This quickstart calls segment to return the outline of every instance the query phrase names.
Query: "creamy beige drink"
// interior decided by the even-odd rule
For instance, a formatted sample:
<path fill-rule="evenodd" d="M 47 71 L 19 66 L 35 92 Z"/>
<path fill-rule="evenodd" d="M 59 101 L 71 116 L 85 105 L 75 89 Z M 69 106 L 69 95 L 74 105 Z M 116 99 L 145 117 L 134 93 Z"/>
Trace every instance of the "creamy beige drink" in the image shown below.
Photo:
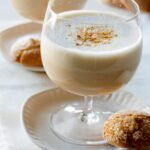
<path fill-rule="evenodd" d="M 43 31 L 42 46 L 42 56 L 44 67 L 48 75 L 51 79 L 53 81 L 62 88 L 74 93 L 82 95 L 94 95 L 101 94 L 110 93 L 118 89 L 124 85 L 130 80 L 134 73 L 137 67 L 140 60 L 142 44 L 142 39 L 141 32 L 138 26 L 133 22 L 127 22 L 121 17 L 115 14 L 105 13 L 100 13 L 96 11 L 72 11 L 67 13 L 66 12 L 59 14 L 54 20 L 54 18 L 46 22 L 45 27 Z"/>
<path fill-rule="evenodd" d="M 12 3 L 15 9 L 23 16 L 32 20 L 39 21 L 43 21 L 45 16 L 45 14 L 49 0 L 10 0 Z M 52 6 L 52 10 L 56 13 L 58 13 L 69 10 L 81 9 L 81 8 L 85 6 L 83 5 L 87 2 L 84 0 L 72 0 L 70 3 L 70 0 L 57 0 L 55 1 L 51 0 L 50 2 Z"/>
<path fill-rule="evenodd" d="M 30 19 L 38 21 L 43 21 L 44 17 L 45 17 L 45 13 L 47 8 L 48 2 L 50 0 L 10 0 L 12 3 L 15 9 L 23 16 Z"/>
<path fill-rule="evenodd" d="M 58 13 L 66 11 L 79 9 L 83 8 L 86 3 L 86 0 L 70 0 L 72 1 L 68 0 L 52 0 L 54 1 L 50 1 L 52 9 L 55 13 Z"/>

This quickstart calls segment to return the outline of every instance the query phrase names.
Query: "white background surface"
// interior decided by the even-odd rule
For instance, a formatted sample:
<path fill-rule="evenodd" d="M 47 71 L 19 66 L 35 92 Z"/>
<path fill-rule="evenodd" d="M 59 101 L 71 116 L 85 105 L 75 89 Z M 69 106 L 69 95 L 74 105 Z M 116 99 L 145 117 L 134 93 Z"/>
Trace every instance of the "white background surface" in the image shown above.
<path fill-rule="evenodd" d="M 21 111 L 23 104 L 29 96 L 39 91 L 53 87 L 53 85 L 50 81 L 45 74 L 39 73 L 35 73 L 24 70 L 14 66 L 7 62 L 0 55 L 0 150 L 38 150 L 38 148 L 32 144 L 26 135 L 21 124 Z M 125 88 L 133 93 L 149 104 L 150 104 L 150 15 L 144 14 L 142 17 L 143 26 L 144 42 L 143 55 L 142 60 L 136 75 L 135 75 L 133 80 Z M 0 31 L 12 25 L 25 20 L 21 17 L 14 11 L 10 5 L 8 0 L 0 0 Z"/>

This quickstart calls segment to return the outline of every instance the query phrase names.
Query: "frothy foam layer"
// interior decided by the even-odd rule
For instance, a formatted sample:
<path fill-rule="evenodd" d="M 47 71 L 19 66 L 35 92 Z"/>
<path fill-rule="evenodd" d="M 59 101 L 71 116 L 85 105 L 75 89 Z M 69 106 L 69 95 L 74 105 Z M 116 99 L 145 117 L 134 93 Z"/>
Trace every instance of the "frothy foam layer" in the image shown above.
<path fill-rule="evenodd" d="M 132 23 L 125 22 L 125 20 L 117 15 L 105 13 L 106 14 L 90 11 L 86 12 L 78 11 L 74 11 L 69 13 L 64 13 L 58 16 L 57 20 L 52 20 L 47 23 L 46 32 L 47 38 L 57 44 L 63 47 L 68 48 L 87 51 L 109 51 L 116 50 L 131 46 L 132 45 L 138 41 L 141 36 L 141 35 L 140 31 L 138 27 L 134 22 Z"/>

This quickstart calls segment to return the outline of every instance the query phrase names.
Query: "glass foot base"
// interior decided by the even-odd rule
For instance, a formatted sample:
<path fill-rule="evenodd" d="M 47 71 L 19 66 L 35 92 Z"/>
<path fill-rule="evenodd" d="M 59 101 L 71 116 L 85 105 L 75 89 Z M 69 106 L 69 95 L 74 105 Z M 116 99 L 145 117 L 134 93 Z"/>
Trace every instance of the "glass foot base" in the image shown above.
<path fill-rule="evenodd" d="M 83 105 L 79 104 L 81 105 L 69 105 L 65 107 L 61 108 L 63 107 L 60 108 L 52 114 L 50 121 L 50 126 L 53 132 L 60 138 L 68 142 L 81 145 L 93 145 L 104 144 L 106 143 L 103 139 L 102 131 L 104 122 L 112 113 L 111 112 L 105 113 L 107 112 L 102 112 L 98 107 L 94 107 L 92 111 L 93 112 L 87 113 L 85 114 L 83 111 Z"/>

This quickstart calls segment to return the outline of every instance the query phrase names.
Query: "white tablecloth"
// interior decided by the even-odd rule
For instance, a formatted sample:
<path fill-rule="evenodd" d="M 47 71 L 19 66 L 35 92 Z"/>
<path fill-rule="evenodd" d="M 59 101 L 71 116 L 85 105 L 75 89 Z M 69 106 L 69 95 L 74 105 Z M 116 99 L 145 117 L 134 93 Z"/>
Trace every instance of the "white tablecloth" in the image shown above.
<path fill-rule="evenodd" d="M 28 71 L 17 67 L 7 62 L 0 55 L 0 150 L 39 150 L 39 148 L 32 144 L 25 132 L 21 123 L 21 112 L 23 104 L 29 96 L 39 91 L 54 87 L 52 83 L 44 73 L 37 73 Z M 143 22 L 144 38 L 144 48 L 142 60 L 137 73 L 134 78 L 125 88 L 135 94 L 147 103 L 150 104 L 150 37 L 149 39 L 150 33 L 150 15 L 143 15 L 142 18 Z M 5 21 L 0 21 L 0 30 L 1 30 L 13 24 L 19 23 L 16 21 Z"/>

